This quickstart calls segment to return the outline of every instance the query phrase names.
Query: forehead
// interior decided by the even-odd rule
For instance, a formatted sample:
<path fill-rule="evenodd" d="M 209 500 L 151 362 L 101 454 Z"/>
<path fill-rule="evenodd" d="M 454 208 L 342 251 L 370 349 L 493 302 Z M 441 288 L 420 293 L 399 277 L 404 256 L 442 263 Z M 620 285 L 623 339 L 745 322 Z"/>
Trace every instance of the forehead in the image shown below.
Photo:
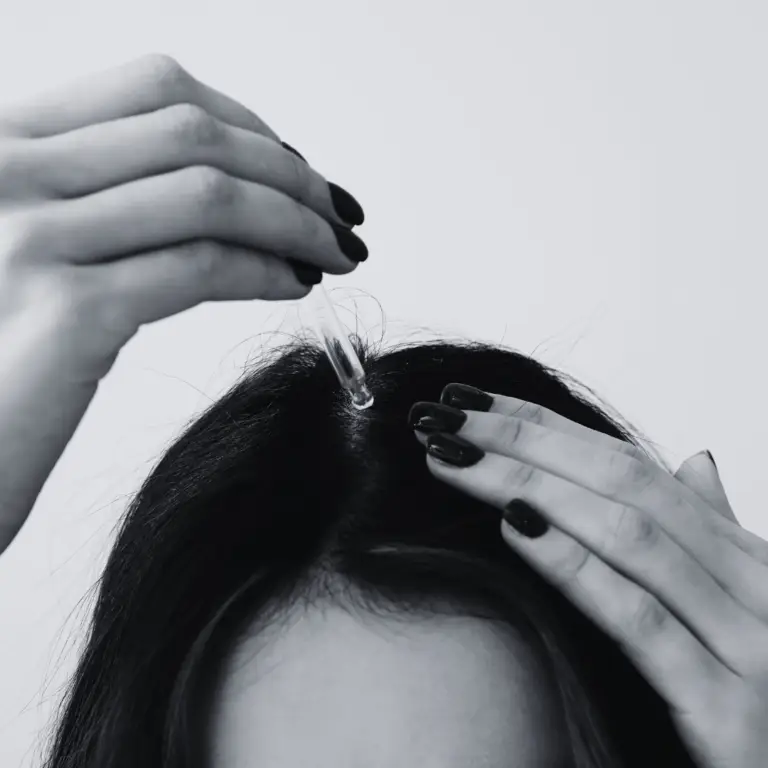
<path fill-rule="evenodd" d="M 394 618 L 354 615 L 341 608 L 329 606 L 303 611 L 271 631 L 255 634 L 229 658 L 211 709 L 211 768 L 465 768 L 527 768 L 565 765 L 565 726 L 553 686 L 531 650 L 514 634 L 491 623 L 467 617 Z"/>

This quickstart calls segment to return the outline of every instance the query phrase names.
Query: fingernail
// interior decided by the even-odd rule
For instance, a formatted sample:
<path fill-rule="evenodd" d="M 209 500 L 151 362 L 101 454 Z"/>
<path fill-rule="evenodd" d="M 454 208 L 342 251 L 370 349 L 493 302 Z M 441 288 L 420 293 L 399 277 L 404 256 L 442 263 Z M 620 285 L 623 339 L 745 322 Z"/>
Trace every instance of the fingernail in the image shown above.
<path fill-rule="evenodd" d="M 338 216 L 347 222 L 352 226 L 361 225 L 364 221 L 365 217 L 364 212 L 361 206 L 353 196 L 340 186 L 332 182 L 328 182 L 331 196 L 334 207 Z"/>
<path fill-rule="evenodd" d="M 281 145 L 288 151 L 292 153 L 298 157 L 305 162 L 307 162 L 306 158 L 294 148 L 290 145 L 284 142 L 281 142 Z"/>
<path fill-rule="evenodd" d="M 351 260 L 358 263 L 365 261 L 368 257 L 368 250 L 364 242 L 356 235 L 344 227 L 331 223 L 330 225 L 335 233 L 339 247 L 346 256 Z"/>
<path fill-rule="evenodd" d="M 323 277 L 323 272 L 317 267 L 292 258 L 286 258 L 287 262 L 292 269 L 298 281 L 306 286 L 312 286 L 321 282 Z"/>
<path fill-rule="evenodd" d="M 441 394 L 440 403 L 464 410 L 488 411 L 491 407 L 493 403 L 493 397 L 487 393 L 473 387 L 457 383 L 450 383 L 444 387 Z"/>
<path fill-rule="evenodd" d="M 712 463 L 715 467 L 717 470 L 717 465 L 714 458 L 712 454 L 708 449 L 706 452 L 710 459 Z"/>
<path fill-rule="evenodd" d="M 468 416 L 462 411 L 442 404 L 420 401 L 412 406 L 407 417 L 410 427 L 425 434 L 432 434 L 436 432 L 445 432 L 450 433 L 457 432 L 465 422 Z"/>
<path fill-rule="evenodd" d="M 450 434 L 438 433 L 429 436 L 427 442 L 427 452 L 435 458 L 457 467 L 469 467 L 480 461 L 486 454 L 478 447 L 464 439 Z"/>
<path fill-rule="evenodd" d="M 519 499 L 515 499 L 508 503 L 504 509 L 503 514 L 504 521 L 516 531 L 520 534 L 528 538 L 538 538 L 542 536 L 549 530 L 549 526 L 545 518 L 528 503 Z"/>

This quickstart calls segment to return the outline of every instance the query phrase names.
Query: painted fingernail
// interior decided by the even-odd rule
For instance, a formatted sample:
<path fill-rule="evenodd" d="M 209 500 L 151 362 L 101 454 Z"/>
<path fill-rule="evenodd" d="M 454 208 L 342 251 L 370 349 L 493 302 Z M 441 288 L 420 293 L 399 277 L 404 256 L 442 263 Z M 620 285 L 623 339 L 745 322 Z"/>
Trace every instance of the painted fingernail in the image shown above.
<path fill-rule="evenodd" d="M 450 383 L 443 388 L 440 399 L 441 403 L 446 405 L 465 410 L 488 411 L 491 407 L 493 403 L 493 397 L 487 393 L 473 387 L 467 385 L 456 383 Z"/>
<path fill-rule="evenodd" d="M 717 465 L 714 458 L 712 454 L 708 449 L 706 452 L 710 459 L 712 463 L 715 467 L 717 470 Z"/>
<path fill-rule="evenodd" d="M 353 226 L 359 225 L 363 224 L 365 217 L 363 209 L 356 199 L 347 191 L 335 183 L 328 182 L 331 196 L 334 207 L 339 217 Z"/>
<path fill-rule="evenodd" d="M 312 286 L 321 282 L 323 277 L 323 272 L 316 266 L 307 264 L 298 260 L 291 258 L 286 258 L 287 262 L 292 269 L 298 281 L 306 286 Z"/>
<path fill-rule="evenodd" d="M 295 155 L 305 162 L 307 162 L 306 158 L 294 148 L 290 145 L 285 142 L 280 142 L 283 148 Z"/>
<path fill-rule="evenodd" d="M 441 404 L 422 401 L 418 401 L 411 408 L 408 415 L 408 421 L 411 428 L 427 435 L 439 432 L 453 433 L 458 431 L 468 418 L 463 411 Z"/>
<path fill-rule="evenodd" d="M 549 530 L 549 526 L 545 518 L 528 503 L 519 499 L 515 499 L 508 503 L 504 509 L 503 514 L 504 521 L 516 531 L 520 534 L 528 538 L 538 538 L 542 536 Z"/>
<path fill-rule="evenodd" d="M 433 457 L 444 462 L 457 467 L 469 467 L 480 461 L 485 455 L 484 451 L 470 442 L 454 435 L 442 433 L 437 433 L 429 436 L 427 442 L 427 452 Z"/>
<path fill-rule="evenodd" d="M 339 247 L 346 256 L 351 260 L 358 263 L 365 261 L 368 257 L 368 250 L 364 242 L 356 235 L 346 228 L 331 223 L 330 225 L 335 233 Z"/>

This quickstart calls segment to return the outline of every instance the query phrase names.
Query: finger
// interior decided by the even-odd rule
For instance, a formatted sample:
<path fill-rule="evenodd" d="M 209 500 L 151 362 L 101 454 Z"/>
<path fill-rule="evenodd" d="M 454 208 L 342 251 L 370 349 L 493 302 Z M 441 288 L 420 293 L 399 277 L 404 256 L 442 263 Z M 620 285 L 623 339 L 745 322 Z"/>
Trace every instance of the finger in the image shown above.
<path fill-rule="evenodd" d="M 705 647 L 689 629 L 653 595 L 611 567 L 573 538 L 554 527 L 539 539 L 525 539 L 503 522 L 502 535 L 509 546 L 559 589 L 585 615 L 617 642 L 645 678 L 674 709 L 686 712 L 698 711 L 736 680 L 736 675 Z"/>
<path fill-rule="evenodd" d="M 356 267 L 349 254 L 361 260 L 368 256 L 363 241 L 343 227 L 333 228 L 313 211 L 270 187 L 237 179 L 211 167 L 194 166 L 170 173 L 135 181 L 85 197 L 49 203 L 34 212 L 44 243 L 38 243 L 39 258 L 52 258 L 73 263 L 91 263 L 204 238 L 214 239 L 311 263 L 332 274 L 346 274 Z"/>
<path fill-rule="evenodd" d="M 710 458 L 707 451 L 702 451 L 686 459 L 674 475 L 674 477 L 695 492 L 720 514 L 727 519 L 739 524 L 723 487 L 716 467 Z"/>
<path fill-rule="evenodd" d="M 540 405 L 513 397 L 496 394 L 487 393 L 491 399 L 487 412 L 503 415 L 513 416 L 534 424 L 577 438 L 588 444 L 614 450 L 639 459 L 650 460 L 649 456 L 639 447 L 577 423 Z M 440 402 L 451 407 L 462 408 L 461 402 L 455 399 L 456 385 L 449 384 L 443 389 Z"/>
<path fill-rule="evenodd" d="M 186 103 L 195 104 L 221 120 L 234 126 L 262 134 L 278 142 L 276 133 L 256 115 L 237 101 L 194 78 L 173 58 L 160 54 L 152 54 L 111 69 L 84 77 L 68 86 L 38 95 L 33 99 L 5 110 L 0 120 L 0 132 L 27 138 L 38 138 L 63 133 L 87 126 L 154 111 L 175 104 Z"/>
<path fill-rule="evenodd" d="M 361 220 L 345 221 L 336 213 L 328 181 L 295 155 L 267 137 L 225 123 L 195 105 L 181 104 L 144 115 L 131 117 L 106 124 L 100 124 L 33 142 L 29 142 L 17 163 L 23 165 L 23 176 L 42 190 L 47 197 L 77 197 L 136 180 L 196 165 L 215 167 L 231 175 L 277 189 L 310 208 L 323 217 L 342 225 L 359 224 Z"/>
<path fill-rule="evenodd" d="M 743 528 L 730 504 L 718 470 L 710 452 L 705 450 L 684 461 L 674 476 L 697 493 L 719 512 L 725 521 L 723 525 L 714 527 L 718 535 L 728 539 L 754 559 L 768 566 L 768 542 L 759 536 Z"/>
<path fill-rule="evenodd" d="M 514 416 L 574 437 L 596 447 L 610 448 L 618 453 L 643 461 L 648 461 L 649 457 L 644 451 L 633 445 L 583 426 L 552 411 L 536 404 L 495 393 L 482 393 L 487 395 L 490 401 L 488 412 Z M 763 564 L 768 565 L 768 543 L 760 537 L 745 529 L 739 524 L 726 498 L 730 514 L 726 516 L 721 514 L 719 519 L 710 512 L 720 512 L 724 507 L 719 506 L 709 511 L 701 509 L 717 535 L 728 539 L 752 558 Z M 449 384 L 444 388 L 440 402 L 446 405 L 461 408 L 461 403 L 454 400 L 455 384 Z M 738 528 L 730 526 L 733 521 L 738 523 Z M 418 438 L 424 443 L 427 438 Z"/>
<path fill-rule="evenodd" d="M 430 471 L 439 478 L 482 501 L 503 510 L 510 501 L 520 499 L 540 511 L 547 521 L 571 536 L 600 560 L 652 594 L 673 612 L 721 661 L 733 670 L 753 660 L 751 653 L 758 642 L 766 642 L 768 634 L 763 623 L 733 599 L 702 566 L 671 538 L 653 518 L 636 507 L 614 502 L 571 482 L 511 458 L 494 453 L 487 453 L 474 466 L 459 468 L 445 464 L 428 455 Z"/>
<path fill-rule="evenodd" d="M 300 299 L 310 292 L 311 286 L 300 283 L 290 261 L 276 256 L 210 240 L 199 240 L 193 242 L 152 251 L 107 264 L 75 265 L 78 275 L 77 283 L 91 294 L 90 302 L 78 297 L 82 303 L 103 307 L 102 314 L 109 313 L 109 318 L 102 323 L 118 336 L 130 338 L 140 326 L 178 313 L 206 301 L 243 300 L 283 300 Z"/>
<path fill-rule="evenodd" d="M 765 562 L 754 558 L 740 546 L 732 546 L 734 538 L 745 538 L 746 532 L 706 506 L 698 496 L 681 484 L 662 468 L 624 453 L 590 445 L 574 437 L 550 430 L 515 417 L 465 410 L 467 418 L 456 434 L 485 451 L 505 456 L 578 485 L 613 502 L 642 510 L 656 521 L 668 535 L 706 569 L 724 589 L 755 615 L 768 619 L 768 575 Z M 720 533 L 724 527 L 731 529 L 727 537 Z"/>

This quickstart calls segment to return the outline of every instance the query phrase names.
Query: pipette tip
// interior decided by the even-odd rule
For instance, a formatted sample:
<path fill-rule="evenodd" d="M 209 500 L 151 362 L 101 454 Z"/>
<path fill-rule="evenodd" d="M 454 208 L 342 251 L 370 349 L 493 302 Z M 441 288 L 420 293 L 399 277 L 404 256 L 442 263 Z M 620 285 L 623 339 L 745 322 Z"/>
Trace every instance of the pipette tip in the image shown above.
<path fill-rule="evenodd" d="M 351 392 L 351 400 L 353 407 L 359 410 L 364 410 L 372 406 L 374 402 L 374 397 L 368 388 L 364 383 Z"/>

